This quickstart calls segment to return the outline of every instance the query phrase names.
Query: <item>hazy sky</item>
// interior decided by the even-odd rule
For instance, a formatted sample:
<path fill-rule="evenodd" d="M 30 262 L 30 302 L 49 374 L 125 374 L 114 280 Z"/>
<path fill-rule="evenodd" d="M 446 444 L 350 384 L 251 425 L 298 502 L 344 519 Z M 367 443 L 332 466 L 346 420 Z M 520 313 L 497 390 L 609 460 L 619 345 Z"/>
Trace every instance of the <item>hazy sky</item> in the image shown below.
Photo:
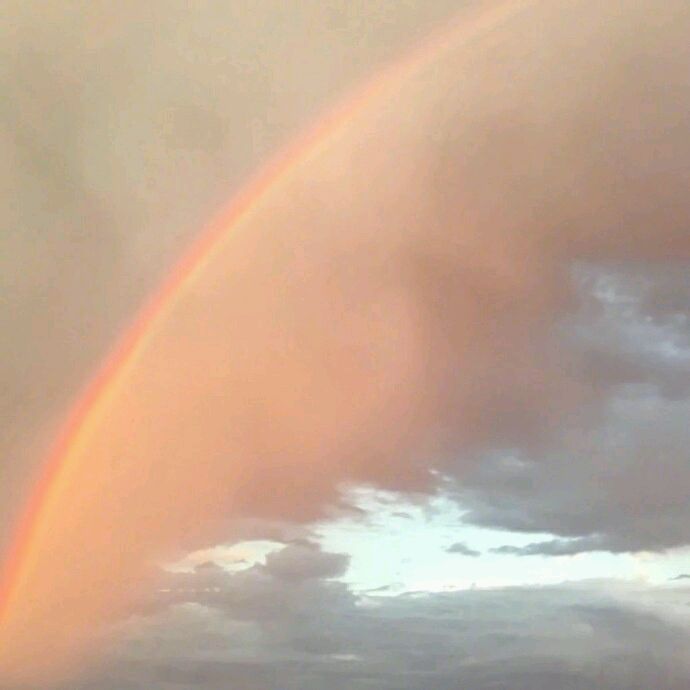
<path fill-rule="evenodd" d="M 51 659 L 73 653 L 60 634 L 99 617 L 109 620 L 98 662 L 81 662 L 66 687 L 83 690 L 260 689 L 640 689 L 681 690 L 690 684 L 690 501 L 690 131 L 690 10 L 684 0 L 612 0 L 601 7 L 585 0 L 513 2 L 516 14 L 497 29 L 462 42 L 405 81 L 302 166 L 255 211 L 235 244 L 224 246 L 156 335 L 82 454 L 91 468 L 81 496 L 66 493 L 39 554 L 33 601 L 18 607 L 16 657 L 45 659 L 45 671 L 11 672 L 51 690 Z M 0 23 L 2 226 L 0 233 L 0 546 L 3 550 L 60 421 L 126 324 L 201 227 L 255 169 L 346 90 L 464 10 L 470 24 L 479 3 L 440 0 L 155 2 L 6 2 Z M 161 572 L 156 585 L 124 603 L 121 588 L 153 565 Z"/>

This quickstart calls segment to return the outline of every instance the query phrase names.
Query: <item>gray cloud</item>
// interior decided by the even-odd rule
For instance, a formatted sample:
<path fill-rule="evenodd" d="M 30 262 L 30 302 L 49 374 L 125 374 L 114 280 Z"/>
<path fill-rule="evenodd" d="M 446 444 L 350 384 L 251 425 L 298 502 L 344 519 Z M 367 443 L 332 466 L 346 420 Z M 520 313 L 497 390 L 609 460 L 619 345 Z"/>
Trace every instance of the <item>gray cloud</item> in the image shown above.
<path fill-rule="evenodd" d="M 79 686 L 80 690 L 148 687 L 152 690 L 166 690 L 181 682 L 215 690 L 237 681 L 244 688 L 321 690 L 325 688 L 390 688 L 416 690 L 469 686 L 478 690 L 500 689 L 549 690 L 557 688 L 627 690 L 651 686 L 672 690 L 683 689 L 690 679 L 686 653 L 690 628 L 686 611 L 687 590 L 665 590 L 594 582 L 534 588 L 410 594 L 393 597 L 294 597 L 293 584 L 279 578 L 267 581 L 272 600 L 282 603 L 285 591 L 292 591 L 289 607 L 278 607 L 274 616 L 266 616 L 262 607 L 253 610 L 237 602 L 258 601 L 253 582 L 240 574 L 225 575 L 224 591 L 234 595 L 212 602 L 188 593 L 186 601 L 146 619 L 133 619 L 125 625 L 121 646 L 102 673 Z M 312 580 L 310 587 L 317 594 L 322 585 Z"/>
<path fill-rule="evenodd" d="M 300 580 L 317 578 L 332 578 L 341 576 L 346 572 L 349 562 L 349 556 L 342 554 L 323 553 L 317 545 L 307 542 L 289 544 L 283 550 L 267 555 L 265 567 L 268 572 L 275 577 L 287 580 Z"/>
<path fill-rule="evenodd" d="M 467 556 L 472 557 L 477 557 L 481 555 L 481 552 L 478 551 L 469 547 L 463 542 L 457 542 L 448 547 L 447 552 L 449 553 Z"/>
<path fill-rule="evenodd" d="M 592 551 L 612 550 L 611 544 L 597 535 L 589 537 L 585 537 L 569 540 L 558 539 L 532 543 L 521 547 L 509 546 L 507 545 L 491 549 L 491 552 L 506 555 L 528 556 L 532 555 L 563 556 Z M 628 549 L 620 549 L 624 551 Z"/>
<path fill-rule="evenodd" d="M 600 396 L 564 422 L 540 447 L 517 444 L 476 457 L 476 471 L 463 475 L 458 497 L 470 509 L 465 518 L 478 524 L 528 532 L 553 532 L 559 539 L 499 550 L 511 554 L 567 555 L 583 551 L 606 550 L 617 552 L 664 549 L 688 543 L 687 518 L 682 493 L 690 484 L 687 459 L 689 402 L 687 380 L 690 359 L 687 291 L 690 280 L 682 264 L 661 269 L 658 265 L 646 264 L 636 268 L 616 266 L 579 267 L 575 274 L 579 292 L 578 307 L 561 324 L 568 343 L 583 353 L 584 373 Z M 457 473 L 451 463 L 449 473 Z"/>
<path fill-rule="evenodd" d="M 499 457 L 486 461 L 475 475 L 468 478 L 459 493 L 469 510 L 464 519 L 483 525 L 528 532 L 550 532 L 562 538 L 549 542 L 535 543 L 520 549 L 507 548 L 505 552 L 528 554 L 565 555 L 582 551 L 607 550 L 615 552 L 661 550 L 686 544 L 690 536 L 686 529 L 687 507 L 682 495 L 690 482 L 687 460 L 688 434 L 687 419 L 690 412 L 688 401 L 665 400 L 645 391 L 613 400 L 603 412 L 601 420 L 581 428 L 567 429 L 556 445 L 535 454 L 521 464 L 510 463 Z"/>
<path fill-rule="evenodd" d="M 168 572 L 160 579 L 158 591 L 152 599 L 144 603 L 142 611 L 160 610 L 175 605 L 194 603 L 224 612 L 238 620 L 261 621 L 284 621 L 323 607 L 324 615 L 335 612 L 352 598 L 345 585 L 331 579 L 343 574 L 349 562 L 348 555 L 325 552 L 312 542 L 285 545 L 268 554 L 265 561 L 239 570 L 228 571 L 214 562 L 202 563 L 191 572 Z"/>

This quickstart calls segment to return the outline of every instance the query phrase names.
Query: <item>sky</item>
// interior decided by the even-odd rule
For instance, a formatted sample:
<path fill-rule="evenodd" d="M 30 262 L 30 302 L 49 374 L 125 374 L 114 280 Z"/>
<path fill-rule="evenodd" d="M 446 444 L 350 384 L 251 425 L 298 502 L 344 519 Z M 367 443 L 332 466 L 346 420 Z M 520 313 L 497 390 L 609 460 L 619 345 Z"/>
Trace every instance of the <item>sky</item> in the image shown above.
<path fill-rule="evenodd" d="M 63 418 L 136 311 L 207 221 L 247 178 L 327 107 L 439 27 L 457 25 L 448 46 L 394 83 L 269 191 L 164 315 L 75 450 L 76 470 L 50 505 L 20 597 L 0 627 L 1 690 L 329 689 L 679 689 L 690 684 L 690 503 L 690 216 L 689 79 L 690 11 L 684 1 L 616 0 L 597 8 L 584 0 L 513 2 L 506 13 L 459 1 L 181 2 L 10 2 L 2 9 L 0 139 L 6 150 L 0 242 L 0 554 L 6 555 L 14 526 Z"/>

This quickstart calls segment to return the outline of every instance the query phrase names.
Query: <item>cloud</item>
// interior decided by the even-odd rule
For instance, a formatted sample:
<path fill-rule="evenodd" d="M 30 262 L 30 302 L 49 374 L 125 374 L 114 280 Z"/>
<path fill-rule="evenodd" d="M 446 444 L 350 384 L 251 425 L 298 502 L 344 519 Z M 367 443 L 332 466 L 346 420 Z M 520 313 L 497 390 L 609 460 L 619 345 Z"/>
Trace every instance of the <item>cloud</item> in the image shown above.
<path fill-rule="evenodd" d="M 266 559 L 265 569 L 275 577 L 287 580 L 300 580 L 318 578 L 333 578 L 341 576 L 346 572 L 350 558 L 344 554 L 323 553 L 316 545 L 308 542 L 292 543 L 280 551 L 269 554 Z"/>
<path fill-rule="evenodd" d="M 272 618 L 249 615 L 232 604 L 205 602 L 189 594 L 188 602 L 161 611 L 152 617 L 132 619 L 124 626 L 120 648 L 101 674 L 84 681 L 79 690 L 139 687 L 144 684 L 152 690 L 168 690 L 183 681 L 206 690 L 216 690 L 241 681 L 244 687 L 320 690 L 325 687 L 362 689 L 368 687 L 414 690 L 467 686 L 481 690 L 512 688 L 551 690 L 555 687 L 625 690 L 650 686 L 681 690 L 690 681 L 686 652 L 690 630 L 687 617 L 674 617 L 673 610 L 684 608 L 687 591 L 674 591 L 603 582 L 580 584 L 375 597 L 313 599 L 305 595 L 287 614 Z M 226 590 L 248 587 L 249 581 L 236 574 L 227 576 Z M 278 577 L 271 582 L 276 591 L 294 586 Z M 322 585 L 314 581 L 310 585 L 316 592 Z"/>
<path fill-rule="evenodd" d="M 448 547 L 447 552 L 453 554 L 457 554 L 472 557 L 477 557 L 481 555 L 481 552 L 478 551 L 469 547 L 463 542 L 457 542 Z"/>
<path fill-rule="evenodd" d="M 268 554 L 264 561 L 240 570 L 227 570 L 213 562 L 198 565 L 190 572 L 168 572 L 162 575 L 154 595 L 141 601 L 140 612 L 147 614 L 153 611 L 165 610 L 169 607 L 192 603 L 222 612 L 236 620 L 269 622 L 282 621 L 304 615 L 314 615 L 321 609 L 324 615 L 334 614 L 352 598 L 345 585 L 332 579 L 343 574 L 350 558 L 344 554 L 325 552 L 316 544 L 306 542 L 283 546 Z"/>
<path fill-rule="evenodd" d="M 606 550 L 607 543 L 601 537 L 596 536 L 567 540 L 558 539 L 547 541 L 537 542 L 519 547 L 506 545 L 490 549 L 492 553 L 507 555 L 528 556 L 534 555 L 557 556 L 567 556 L 585 552 Z"/>
<path fill-rule="evenodd" d="M 69 459 L 79 478 L 47 505 L 30 568 L 0 634 L 0 666 L 20 675 L 70 672 L 102 625 L 130 611 L 133 597 L 162 558 L 226 540 L 233 519 L 304 525 L 331 516 L 343 486 L 364 484 L 420 494 L 451 486 L 473 523 L 552 534 L 585 547 L 593 534 L 610 550 L 660 549 L 688 543 L 688 331 L 682 275 L 690 258 L 690 149 L 687 78 L 689 11 L 685 0 L 596 3 L 563 0 L 528 4 L 496 29 L 451 47 L 349 121 L 340 134 L 294 168 L 239 224 L 153 330 Z M 199 114 L 194 101 L 226 93 L 225 82 L 210 65 L 254 65 L 232 59 L 224 22 L 211 21 L 212 35 L 184 15 L 204 41 L 165 53 L 165 40 L 143 41 L 144 62 L 117 76 L 118 98 L 97 101 L 94 129 L 76 127 L 68 153 L 85 150 L 73 167 L 118 210 L 132 197 L 145 200 L 120 219 L 126 233 L 151 216 L 178 229 L 220 189 L 205 181 L 243 146 L 248 161 L 253 139 L 223 119 L 279 116 L 270 106 L 276 78 L 270 69 L 242 80 L 243 88 L 266 87 L 257 109 L 242 110 L 240 93 Z M 100 84 L 101 65 L 74 54 L 65 39 L 63 72 L 81 66 L 76 82 Z M 270 605 L 275 580 L 267 566 L 242 575 Z M 303 545 L 273 564 L 285 574 L 307 567 Z M 683 263 L 670 284 L 649 288 L 666 264 Z M 286 54 L 301 83 L 305 63 L 285 49 L 274 61 L 282 67 Z M 338 572 L 342 565 L 317 557 L 316 572 Z M 93 160 L 103 142 L 111 142 L 118 156 Z M 217 150 L 204 136 L 216 126 L 225 145 Z M 70 141 L 68 129 L 47 131 L 47 140 Z M 168 204 L 188 194 L 197 200 L 193 209 Z M 553 680 L 565 681 L 568 671 L 550 667 Z M 173 34 L 177 32 L 157 21 L 145 26 Z M 129 52 L 112 45 L 115 65 Z M 178 88 L 187 95 L 186 107 L 178 109 Z M 79 282 L 79 303 L 92 293 Z M 38 111 L 50 113 L 50 98 Z"/>
<path fill-rule="evenodd" d="M 510 551 L 523 554 L 536 553 L 563 555 L 584 551 L 605 550 L 616 552 L 655 550 L 660 551 L 689 543 L 685 519 L 687 513 L 682 494 L 690 482 L 687 462 L 688 432 L 686 421 L 690 410 L 688 400 L 667 400 L 645 390 L 613 399 L 602 411 L 600 419 L 579 428 L 565 428 L 557 442 L 518 465 L 497 456 L 482 463 L 480 470 L 459 489 L 460 498 L 469 509 L 464 519 L 481 525 L 528 532 L 550 532 L 561 537 L 555 541 L 532 544 L 524 548 Z"/>

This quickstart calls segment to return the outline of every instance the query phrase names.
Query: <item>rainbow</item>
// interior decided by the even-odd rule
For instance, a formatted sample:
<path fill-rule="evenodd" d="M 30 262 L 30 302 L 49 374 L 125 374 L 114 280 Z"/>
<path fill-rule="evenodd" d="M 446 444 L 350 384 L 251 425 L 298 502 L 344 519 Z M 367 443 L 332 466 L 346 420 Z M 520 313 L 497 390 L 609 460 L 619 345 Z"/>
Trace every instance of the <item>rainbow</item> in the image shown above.
<path fill-rule="evenodd" d="M 13 535 L 12 544 L 0 575 L 0 633 L 18 598 L 26 595 L 24 585 L 41 550 L 41 535 L 49 528 L 44 517 L 49 507 L 77 484 L 80 471 L 79 462 L 84 455 L 76 451 L 83 447 L 91 431 L 97 426 L 103 410 L 118 396 L 123 381 L 139 360 L 162 323 L 170 317 L 179 301 L 237 227 L 252 211 L 268 191 L 285 180 L 306 161 L 337 140 L 365 109 L 372 107 L 397 89 L 404 81 L 430 65 L 448 51 L 459 45 L 465 45 L 499 26 L 536 0 L 504 0 L 484 7 L 470 16 L 465 15 L 433 35 L 418 48 L 386 67 L 371 80 L 318 120 L 316 124 L 277 157 L 257 175 L 207 229 L 174 269 L 156 294 L 142 310 L 131 327 L 113 351 L 72 411 L 44 465 L 44 469 Z"/>

